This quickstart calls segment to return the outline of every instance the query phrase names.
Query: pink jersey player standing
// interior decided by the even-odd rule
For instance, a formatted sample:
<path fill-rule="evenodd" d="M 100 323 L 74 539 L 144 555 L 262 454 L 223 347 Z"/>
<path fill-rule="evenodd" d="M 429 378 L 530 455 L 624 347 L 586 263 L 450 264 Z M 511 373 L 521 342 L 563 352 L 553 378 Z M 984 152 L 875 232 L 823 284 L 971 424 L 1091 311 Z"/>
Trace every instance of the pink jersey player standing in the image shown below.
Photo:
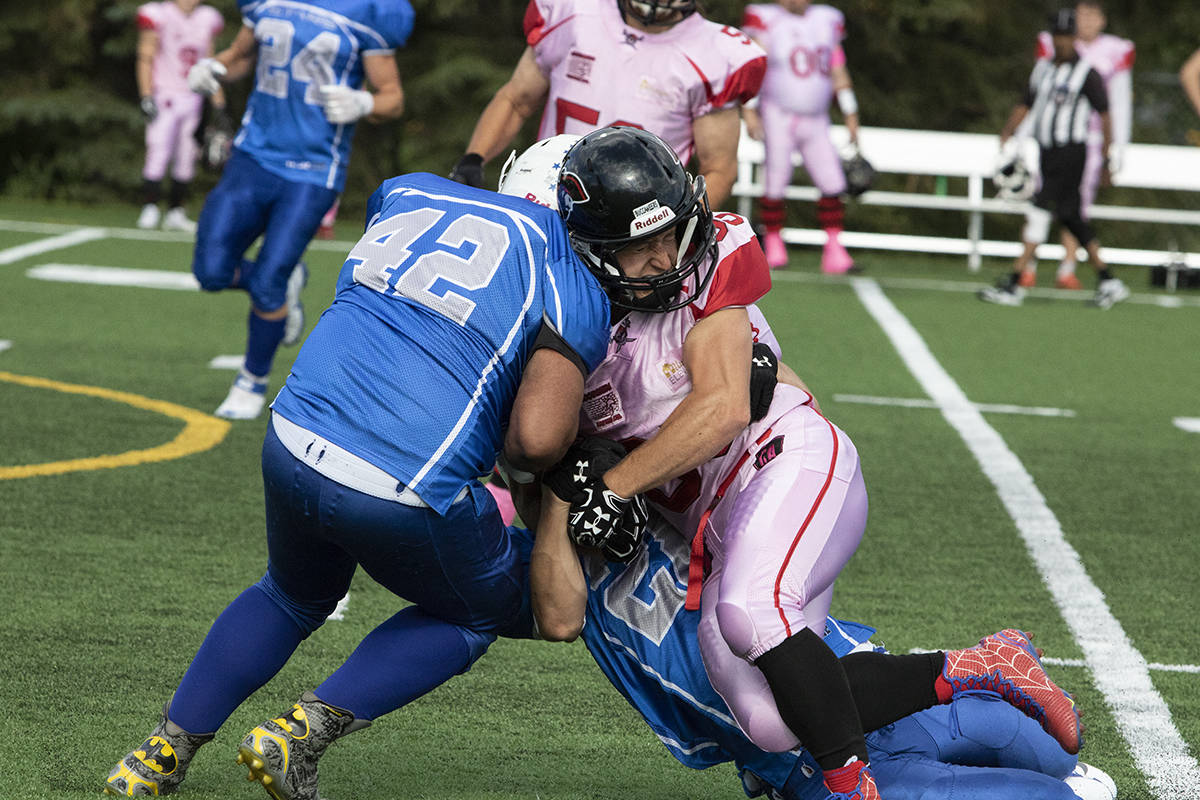
<path fill-rule="evenodd" d="M 137 9 L 139 33 L 135 71 L 142 110 L 146 120 L 146 156 L 143 170 L 144 204 L 137 223 L 140 228 L 157 228 L 161 217 L 158 206 L 161 195 L 161 184 L 170 165 L 173 184 L 168 200 L 168 211 L 162 222 L 164 229 L 192 231 L 196 225 L 186 217 L 183 206 L 189 184 L 194 176 L 198 150 L 194 135 L 202 114 L 203 98 L 188 88 L 187 72 L 198 60 L 211 54 L 214 39 L 224 26 L 224 20 L 217 10 L 196 0 L 164 0 L 146 3 Z M 224 107 L 224 97 L 217 97 L 213 105 Z"/>
<path fill-rule="evenodd" d="M 749 134 L 765 143 L 764 194 L 759 206 L 765 231 L 764 247 L 769 265 L 773 268 L 787 264 L 786 249 L 780 233 L 785 219 L 785 192 L 793 174 L 792 153 L 798 149 L 808 173 L 821 194 L 817 204 L 817 221 L 827 234 L 821 264 L 824 273 L 845 273 L 853 267 L 853 261 L 838 239 L 844 224 L 844 203 L 841 196 L 848 188 L 839 156 L 830 138 L 829 104 L 836 97 L 853 144 L 857 145 L 858 129 L 857 105 L 841 43 L 845 35 L 843 14 L 831 6 L 810 4 L 807 0 L 781 0 L 777 3 L 747 5 L 742 28 L 768 51 L 768 66 L 757 108 L 744 110 Z"/>
<path fill-rule="evenodd" d="M 1112 144 L 1108 152 L 1107 168 L 1110 176 L 1116 176 L 1123 162 L 1124 151 L 1131 138 L 1132 114 L 1132 68 L 1136 56 L 1134 42 L 1103 32 L 1108 22 L 1100 0 L 1082 0 L 1075 5 L 1077 34 L 1074 45 L 1080 56 L 1089 62 L 1102 78 L 1108 95 L 1112 129 Z M 1080 190 L 1082 217 L 1087 220 L 1106 166 L 1102 145 L 1103 139 L 1099 114 L 1093 114 L 1090 123 L 1086 158 Z M 1079 290 L 1082 286 L 1075 273 L 1079 242 L 1065 227 L 1061 233 L 1065 254 L 1058 268 L 1055 283 L 1058 288 Z M 1051 33 L 1044 31 L 1038 35 L 1037 58 L 1054 58 L 1054 49 Z M 1021 286 L 1033 286 L 1036 279 L 1035 271 L 1029 270 L 1022 275 Z"/>
<path fill-rule="evenodd" d="M 476 186 L 483 183 L 482 164 L 505 150 L 525 120 L 542 107 L 539 139 L 563 133 L 582 134 L 606 125 L 628 125 L 649 130 L 667 141 L 685 163 L 694 155 L 699 173 L 705 176 L 714 206 L 720 206 L 729 195 L 737 173 L 738 107 L 759 92 L 766 60 L 762 50 L 737 28 L 713 23 L 697 13 L 695 0 L 530 0 L 523 23 L 527 47 L 512 76 L 483 111 L 466 150 L 450 177 Z"/>

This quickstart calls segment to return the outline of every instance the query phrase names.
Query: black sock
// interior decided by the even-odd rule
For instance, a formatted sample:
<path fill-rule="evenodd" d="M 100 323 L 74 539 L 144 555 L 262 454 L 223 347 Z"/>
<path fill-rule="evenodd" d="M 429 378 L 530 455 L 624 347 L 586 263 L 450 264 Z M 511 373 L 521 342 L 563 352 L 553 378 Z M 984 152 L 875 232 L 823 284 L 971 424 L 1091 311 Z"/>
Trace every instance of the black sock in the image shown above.
<path fill-rule="evenodd" d="M 143 179 L 143 203 L 150 205 L 157 205 L 161 197 L 161 182 Z"/>
<path fill-rule="evenodd" d="M 758 658 L 755 663 L 765 675 L 783 720 L 823 769 L 835 769 L 843 766 L 852 756 L 857 756 L 864 764 L 869 762 L 863 732 L 848 680 L 839 660 L 822 640 L 809 629 L 805 628 Z"/>
<path fill-rule="evenodd" d="M 850 653 L 840 661 L 853 694 L 863 731 L 872 731 L 917 711 L 933 706 L 939 702 L 935 690 L 935 681 L 941 673 L 944 662 L 944 652 L 903 655 L 870 652 Z"/>
<path fill-rule="evenodd" d="M 1103 281 L 1112 279 L 1114 277 L 1111 272 L 1109 268 L 1105 267 L 1105 268 L 1098 271 L 1098 277 L 1099 281 Z"/>
<path fill-rule="evenodd" d="M 1020 278 L 1021 272 L 1012 272 L 1008 278 L 1007 286 L 1009 289 L 1013 289 L 1017 287 Z"/>
<path fill-rule="evenodd" d="M 168 208 L 175 208 L 182 207 L 186 200 L 190 186 L 190 182 L 182 182 L 177 180 L 173 181 L 169 196 Z"/>

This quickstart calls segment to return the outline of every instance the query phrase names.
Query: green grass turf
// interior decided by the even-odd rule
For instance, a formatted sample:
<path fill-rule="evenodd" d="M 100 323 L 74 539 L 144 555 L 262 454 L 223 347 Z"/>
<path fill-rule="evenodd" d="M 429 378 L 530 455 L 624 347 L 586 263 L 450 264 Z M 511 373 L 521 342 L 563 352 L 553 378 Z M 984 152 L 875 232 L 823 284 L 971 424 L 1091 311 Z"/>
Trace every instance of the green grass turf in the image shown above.
<path fill-rule="evenodd" d="M 94 798 L 108 768 L 147 734 L 215 615 L 266 566 L 258 453 L 266 422 L 236 424 L 216 448 L 177 461 L 0 483 L 0 587 L 9 604 L 0 618 L 0 664 L 6 713 L 0 719 L 0 798 Z M 987 307 L 964 293 L 896 288 L 885 291 L 972 400 L 1071 408 L 1074 419 L 986 415 L 1029 471 L 1130 639 L 1149 661 L 1195 665 L 1200 614 L 1200 540 L 1192 534 L 1200 509 L 1200 438 L 1171 426 L 1173 416 L 1200 416 L 1200 363 L 1194 339 L 1200 308 L 1165 309 L 1127 304 L 1106 313 L 1072 302 L 1031 302 L 1019 310 Z M 872 623 L 892 650 L 965 645 L 1003 625 L 1034 630 L 1049 656 L 1082 656 L 993 489 L 958 436 L 937 411 L 837 402 L 835 393 L 916 398 L 923 392 L 845 280 L 794 280 L 782 274 L 763 304 L 792 366 L 811 384 L 829 417 L 850 432 L 860 453 L 873 507 L 867 537 L 839 582 L 835 613 Z M 679 767 L 597 670 L 582 646 L 500 641 L 470 672 L 334 747 L 322 762 L 323 791 L 334 798 L 741 798 L 731 767 L 695 772 Z M 14 344 L 0 355 L 0 370 L 125 391 L 209 412 L 222 399 L 232 374 L 207 367 L 213 355 L 239 353 L 244 343 L 245 296 L 49 283 L 24 276 L 29 266 L 51 262 L 187 271 L 191 254 L 188 242 L 104 239 L 0 267 L 0 337 Z M 0 467 L 115 452 L 164 443 L 181 430 L 181 422 L 114 402 L 0 382 Z M 240 708 L 193 765 L 184 795 L 201 799 L 266 796 L 241 778 L 232 758 L 241 734 L 321 681 L 374 625 L 396 611 L 397 600 L 359 574 L 345 622 L 330 622 L 305 642 L 281 674 Z M 1058 666 L 1050 672 L 1079 697 L 1090 733 L 1082 756 L 1113 774 L 1124 798 L 1152 798 L 1086 668 Z M 960 259 L 861 254 L 872 278 L 916 277 L 984 283 L 1006 265 L 991 261 L 981 276 L 967 273 Z M 1200 753 L 1200 674 L 1151 673 L 1192 753 Z M 17 204 L 0 200 L 0 217 L 128 227 L 137 209 Z M 343 253 L 313 248 L 305 299 L 312 321 L 329 299 Z M 816 251 L 795 249 L 792 270 L 815 279 Z M 32 234 L 0 232 L 0 249 L 41 238 Z M 272 385 L 282 381 L 294 350 L 278 357 Z M 1137 292 L 1144 288 L 1145 273 L 1122 271 Z"/>

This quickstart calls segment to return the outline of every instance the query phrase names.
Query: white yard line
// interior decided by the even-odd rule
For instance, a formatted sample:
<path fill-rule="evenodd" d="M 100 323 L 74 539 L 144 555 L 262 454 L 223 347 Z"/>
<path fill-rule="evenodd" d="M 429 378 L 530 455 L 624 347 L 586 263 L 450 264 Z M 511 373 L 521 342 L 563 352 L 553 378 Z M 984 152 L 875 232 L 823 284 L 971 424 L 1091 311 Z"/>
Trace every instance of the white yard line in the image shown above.
<path fill-rule="evenodd" d="M 918 398 L 895 398 L 848 394 L 833 394 L 833 400 L 841 402 L 874 405 L 934 409 L 939 407 L 935 401 Z M 994 413 L 1056 417 L 1076 417 L 1074 410 L 1049 407 L 1030 407 L 1008 404 L 994 404 L 974 403 L 975 408 L 985 413 Z"/>
<path fill-rule="evenodd" d="M 0 352 L 10 349 L 12 346 L 12 340 L 0 340 Z"/>
<path fill-rule="evenodd" d="M 237 355 L 232 354 L 230 355 L 219 355 L 210 360 L 208 366 L 213 369 L 230 370 L 237 370 L 241 368 L 244 360 L 244 356 L 239 354 Z"/>
<path fill-rule="evenodd" d="M 1180 429 L 1186 432 L 1193 433 L 1200 433 L 1200 417 L 1177 417 L 1173 419 L 1173 424 Z"/>
<path fill-rule="evenodd" d="M 99 228 L 81 228 L 69 232 L 17 246 L 8 248 L 0 251 L 0 265 L 10 264 L 38 254 L 69 247 L 107 237 L 107 229 Z"/>
<path fill-rule="evenodd" d="M 1194 664 L 1167 664 L 1151 662 L 1146 665 L 1152 671 L 1173 672 L 1177 673 L 1200 674 L 1200 665 Z M 1088 663 L 1083 659 L 1069 659 L 1044 656 L 1040 660 L 1045 664 L 1065 667 L 1088 668 Z M 935 649 L 923 648 L 911 648 L 908 653 L 915 654 L 935 652 Z"/>
<path fill-rule="evenodd" d="M 1135 648 L 1083 567 L 1078 553 L 1066 541 L 1059 522 L 1021 462 L 932 354 L 924 340 L 873 280 L 857 278 L 851 284 L 869 313 L 875 318 L 918 383 L 938 405 L 945 419 L 959 434 L 993 485 L 1024 541 L 1028 551 L 1081 650 L 1096 685 L 1106 699 L 1133 758 L 1157 798 L 1189 797 L 1200 784 L 1200 767 L 1172 720 L 1169 708 L 1153 686 L 1145 657 Z"/>
<path fill-rule="evenodd" d="M 190 272 L 138 269 L 75 264 L 47 263 L 30 268 L 25 274 L 29 277 L 42 280 L 80 284 L 89 284 L 194 291 L 199 291 L 199 284 Z"/>

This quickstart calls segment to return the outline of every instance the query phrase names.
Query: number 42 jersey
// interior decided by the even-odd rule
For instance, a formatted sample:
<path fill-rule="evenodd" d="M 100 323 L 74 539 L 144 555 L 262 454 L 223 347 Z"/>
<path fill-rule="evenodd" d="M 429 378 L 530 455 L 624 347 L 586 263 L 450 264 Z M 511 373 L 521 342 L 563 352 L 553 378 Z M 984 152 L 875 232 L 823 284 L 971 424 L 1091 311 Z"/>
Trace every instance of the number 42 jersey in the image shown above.
<path fill-rule="evenodd" d="M 492 470 L 522 374 L 541 334 L 559 338 L 588 372 L 604 358 L 609 328 L 609 303 L 601 288 L 570 247 L 565 228 L 556 212 L 527 200 L 478 189 L 423 173 L 386 180 L 368 202 L 368 230 L 349 254 L 338 280 L 335 298 L 307 338 L 273 407 L 277 413 L 387 472 L 443 514 L 465 485 Z"/>
<path fill-rule="evenodd" d="M 339 191 L 343 189 L 355 125 L 333 123 L 326 118 L 321 105 L 319 86 L 336 83 L 360 90 L 364 81 L 363 57 L 391 54 L 407 40 L 413 26 L 413 10 L 406 0 L 238 0 L 245 26 L 252 28 L 258 45 L 254 88 L 234 144 L 268 170 L 288 180 L 315 184 Z"/>

